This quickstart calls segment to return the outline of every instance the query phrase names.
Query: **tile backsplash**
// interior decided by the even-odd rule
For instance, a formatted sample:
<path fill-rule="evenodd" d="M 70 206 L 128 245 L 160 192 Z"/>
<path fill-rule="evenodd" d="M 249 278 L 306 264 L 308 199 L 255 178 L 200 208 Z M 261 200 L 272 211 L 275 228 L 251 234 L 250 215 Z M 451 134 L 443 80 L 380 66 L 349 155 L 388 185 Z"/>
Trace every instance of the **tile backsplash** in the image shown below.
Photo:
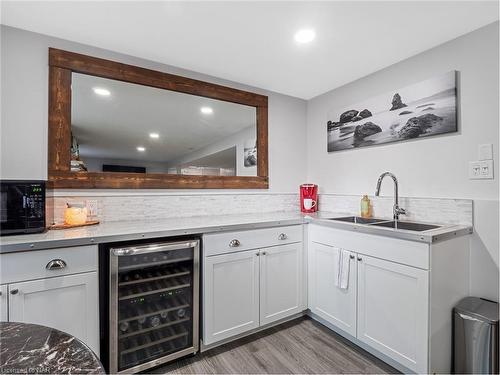
<path fill-rule="evenodd" d="M 455 224 L 472 225 L 473 221 L 473 201 L 469 199 L 418 198 L 399 197 L 399 205 L 406 210 L 406 215 L 401 215 L 400 220 L 431 222 L 432 223 Z M 360 196 L 325 194 L 321 194 L 319 198 L 319 209 L 323 211 L 328 211 L 341 213 L 345 213 L 349 215 L 359 215 L 360 207 Z M 375 217 L 388 218 L 392 218 L 393 214 L 393 210 L 394 198 L 390 196 L 386 197 L 379 197 L 369 196 L 372 206 L 372 215 Z"/>
<path fill-rule="evenodd" d="M 136 195 L 117 195 L 95 196 L 62 196 L 48 197 L 48 209 L 53 211 L 54 221 L 58 223 L 63 221 L 63 214 L 67 202 L 84 202 L 88 200 L 97 200 L 97 218 L 103 222 L 117 221 L 142 220 L 146 219 L 150 220 L 182 217 L 247 213 L 258 213 L 288 211 L 299 211 L 298 194 L 230 194 L 194 194 Z"/>
<path fill-rule="evenodd" d="M 95 200 L 97 204 L 97 219 L 103 222 L 139 220 L 154 220 L 179 217 L 234 214 L 299 211 L 299 195 L 294 193 L 272 194 L 268 193 L 250 194 L 233 193 L 223 194 L 173 194 L 138 195 L 117 195 L 113 194 L 94 196 L 55 195 L 47 197 L 48 219 L 52 222 L 62 223 L 64 210 L 67 202 L 84 202 L 88 200 Z M 463 199 L 416 198 L 400 197 L 400 206 L 406 209 L 407 215 L 402 216 L 402 220 L 410 220 L 439 223 L 472 225 L 473 219 L 473 200 Z M 349 215 L 358 215 L 361 197 L 352 195 L 320 194 L 319 199 L 319 210 Z M 373 217 L 392 218 L 393 197 L 370 197 L 373 207 Z"/>

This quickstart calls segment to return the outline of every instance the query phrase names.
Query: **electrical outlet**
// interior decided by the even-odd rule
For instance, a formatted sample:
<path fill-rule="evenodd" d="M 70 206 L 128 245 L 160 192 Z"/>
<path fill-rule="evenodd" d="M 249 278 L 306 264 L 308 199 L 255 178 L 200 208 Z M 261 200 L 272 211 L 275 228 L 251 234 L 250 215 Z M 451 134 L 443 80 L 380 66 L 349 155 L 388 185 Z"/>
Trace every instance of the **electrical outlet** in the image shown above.
<path fill-rule="evenodd" d="M 86 201 L 87 215 L 90 217 L 96 217 L 97 215 L 97 207 L 98 203 L 97 200 L 88 200 Z"/>
<path fill-rule="evenodd" d="M 494 179 L 493 172 L 493 160 L 482 160 L 480 161 L 475 161 L 469 162 L 469 179 Z"/>
<path fill-rule="evenodd" d="M 483 160 L 485 161 L 481 161 L 481 174 L 482 178 L 489 179 L 493 179 L 493 160 Z"/>
<path fill-rule="evenodd" d="M 474 162 L 469 162 L 469 179 L 478 179 L 481 171 L 480 162 L 476 161 L 472 161 Z"/>

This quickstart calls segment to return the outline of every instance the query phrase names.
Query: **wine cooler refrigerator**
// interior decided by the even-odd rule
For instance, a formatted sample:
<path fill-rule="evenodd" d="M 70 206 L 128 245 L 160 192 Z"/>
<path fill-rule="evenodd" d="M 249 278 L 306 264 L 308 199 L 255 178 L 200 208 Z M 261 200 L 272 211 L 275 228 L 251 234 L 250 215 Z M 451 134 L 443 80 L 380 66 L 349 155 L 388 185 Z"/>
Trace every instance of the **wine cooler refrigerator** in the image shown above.
<path fill-rule="evenodd" d="M 133 244 L 124 246 L 114 244 L 107 248 L 109 270 L 108 275 L 109 296 L 108 317 L 108 336 L 105 341 L 107 346 L 108 373 L 136 373 L 186 355 L 196 353 L 199 348 L 199 240 L 189 239 L 175 242 L 161 242 Z"/>

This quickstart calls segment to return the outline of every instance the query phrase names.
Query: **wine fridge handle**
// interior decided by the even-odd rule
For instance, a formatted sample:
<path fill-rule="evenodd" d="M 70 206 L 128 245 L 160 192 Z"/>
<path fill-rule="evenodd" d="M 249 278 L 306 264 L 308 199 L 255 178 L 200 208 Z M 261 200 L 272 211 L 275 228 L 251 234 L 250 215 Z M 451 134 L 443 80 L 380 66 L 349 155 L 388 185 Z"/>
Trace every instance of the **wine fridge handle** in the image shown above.
<path fill-rule="evenodd" d="M 113 255 L 118 256 L 127 256 L 158 252 L 165 251 L 169 251 L 197 247 L 199 243 L 198 241 L 190 241 L 186 242 L 177 242 L 165 244 L 155 244 L 144 246 L 131 247 L 119 248 L 112 248 L 111 251 Z"/>

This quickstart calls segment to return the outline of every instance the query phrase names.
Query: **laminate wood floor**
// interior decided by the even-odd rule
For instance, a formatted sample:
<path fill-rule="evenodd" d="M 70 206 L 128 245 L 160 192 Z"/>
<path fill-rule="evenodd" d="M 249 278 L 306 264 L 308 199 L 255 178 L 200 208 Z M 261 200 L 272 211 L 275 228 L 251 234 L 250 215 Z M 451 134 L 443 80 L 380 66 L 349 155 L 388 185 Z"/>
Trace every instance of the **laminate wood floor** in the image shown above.
<path fill-rule="evenodd" d="M 310 318 L 303 317 L 218 347 L 196 356 L 186 358 L 155 369 L 151 373 L 162 374 L 172 373 L 179 374 L 333 374 L 346 373 L 367 374 L 398 373 L 395 369 L 376 358 Z"/>

